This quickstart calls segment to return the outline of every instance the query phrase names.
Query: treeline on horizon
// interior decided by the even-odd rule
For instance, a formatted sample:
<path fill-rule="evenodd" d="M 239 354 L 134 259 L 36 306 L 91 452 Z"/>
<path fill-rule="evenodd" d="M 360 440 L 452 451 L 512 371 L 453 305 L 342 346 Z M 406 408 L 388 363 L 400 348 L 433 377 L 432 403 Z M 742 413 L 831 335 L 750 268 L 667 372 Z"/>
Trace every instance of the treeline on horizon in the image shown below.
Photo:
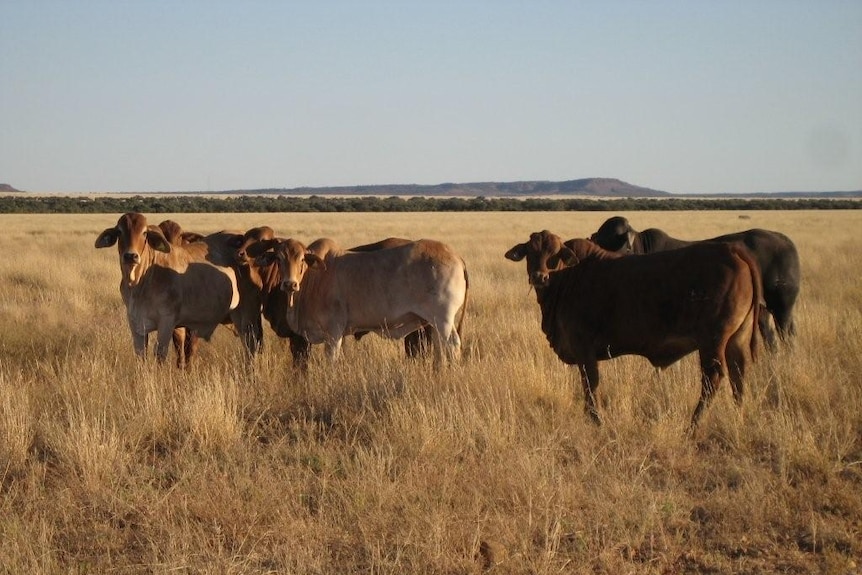
<path fill-rule="evenodd" d="M 40 197 L 13 196 L 0 198 L 0 213 L 14 214 L 97 213 L 123 213 L 128 212 L 157 213 L 262 213 L 291 212 L 458 212 L 485 211 L 676 211 L 699 210 L 781 210 L 862 209 L 862 201 L 847 199 L 782 199 L 736 198 L 711 199 L 677 198 L 656 199 L 648 198 L 585 199 L 499 198 L 476 197 L 472 198 L 390 197 L 367 196 L 355 197 L 240 196 L 225 198 L 182 196 L 85 197 L 63 196 L 46 196 Z"/>

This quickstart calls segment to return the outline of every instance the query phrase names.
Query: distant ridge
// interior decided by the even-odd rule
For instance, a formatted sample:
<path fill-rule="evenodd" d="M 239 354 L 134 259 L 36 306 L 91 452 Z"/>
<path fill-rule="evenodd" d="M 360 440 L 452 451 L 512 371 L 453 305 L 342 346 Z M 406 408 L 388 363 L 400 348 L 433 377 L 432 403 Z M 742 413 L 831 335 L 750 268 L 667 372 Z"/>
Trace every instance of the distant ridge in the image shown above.
<path fill-rule="evenodd" d="M 22 193 L 22 191 L 15 188 L 8 184 L 2 183 L 0 183 L 0 193 Z"/>
<path fill-rule="evenodd" d="M 550 181 L 492 182 L 458 183 L 445 183 L 434 185 L 401 184 L 380 185 L 321 187 L 280 188 L 210 192 L 222 194 L 276 194 L 289 195 L 390 196 L 465 197 L 485 196 L 504 197 L 555 196 L 630 197 L 672 197 L 671 193 L 633 185 L 614 178 L 588 178 L 556 182 Z"/>

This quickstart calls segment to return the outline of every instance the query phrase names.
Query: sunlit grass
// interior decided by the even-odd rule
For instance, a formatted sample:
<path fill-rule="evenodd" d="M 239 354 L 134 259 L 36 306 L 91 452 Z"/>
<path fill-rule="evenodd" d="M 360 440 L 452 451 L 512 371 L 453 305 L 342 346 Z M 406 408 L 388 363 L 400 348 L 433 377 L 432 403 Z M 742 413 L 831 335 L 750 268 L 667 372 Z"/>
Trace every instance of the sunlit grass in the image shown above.
<path fill-rule="evenodd" d="M 610 213 L 367 214 L 170 214 L 187 229 L 204 232 L 269 224 L 281 235 L 309 241 L 328 235 L 346 247 L 392 236 L 437 238 L 452 244 L 468 264 L 470 287 L 462 364 L 436 372 L 429 361 L 407 361 L 401 343 L 374 337 L 345 341 L 343 357 L 332 366 L 316 348 L 308 375 L 293 370 L 286 344 L 267 331 L 263 354 L 247 367 L 237 338 L 221 327 L 187 372 L 135 359 L 118 289 L 117 253 L 92 247 L 96 234 L 115 223 L 118 215 L 0 216 L 0 249 L 23 257 L 6 257 L 0 265 L 0 559 L 4 572 L 415 573 L 853 573 L 860 565 L 862 522 L 862 286 L 856 278 L 862 255 L 839 229 L 859 229 L 860 212 L 750 212 L 746 221 L 731 212 L 625 213 L 635 228 L 661 227 L 673 235 L 693 239 L 754 227 L 784 231 L 798 244 L 804 281 L 797 310 L 799 333 L 794 345 L 762 356 L 747 378 L 743 406 L 737 408 L 725 381 L 693 437 L 684 434 L 699 393 L 696 356 L 658 372 L 640 357 L 626 357 L 601 363 L 600 408 L 605 425 L 595 428 L 583 414 L 582 390 L 574 372 L 555 357 L 540 330 L 539 310 L 523 269 L 501 255 L 533 231 L 548 229 L 566 238 L 588 236 Z"/>

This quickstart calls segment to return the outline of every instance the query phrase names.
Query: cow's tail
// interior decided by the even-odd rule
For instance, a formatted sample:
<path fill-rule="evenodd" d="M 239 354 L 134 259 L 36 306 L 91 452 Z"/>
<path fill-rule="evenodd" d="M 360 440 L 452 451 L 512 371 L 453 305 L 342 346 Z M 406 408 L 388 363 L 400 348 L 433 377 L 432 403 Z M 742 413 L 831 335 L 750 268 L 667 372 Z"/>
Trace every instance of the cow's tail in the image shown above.
<path fill-rule="evenodd" d="M 458 321 L 456 328 L 459 338 L 463 336 L 463 326 L 467 310 L 467 305 L 469 289 L 469 279 L 466 264 L 462 259 L 462 264 L 465 282 L 465 288 L 464 301 L 461 307 L 461 315 Z"/>
<path fill-rule="evenodd" d="M 760 267 L 747 248 L 742 244 L 738 244 L 736 250 L 739 256 L 747 265 L 750 275 L 753 288 L 752 303 L 753 325 L 752 334 L 750 342 L 750 351 L 752 359 L 756 359 L 758 351 L 758 340 L 760 333 L 760 325 L 762 309 L 764 305 L 762 280 Z"/>

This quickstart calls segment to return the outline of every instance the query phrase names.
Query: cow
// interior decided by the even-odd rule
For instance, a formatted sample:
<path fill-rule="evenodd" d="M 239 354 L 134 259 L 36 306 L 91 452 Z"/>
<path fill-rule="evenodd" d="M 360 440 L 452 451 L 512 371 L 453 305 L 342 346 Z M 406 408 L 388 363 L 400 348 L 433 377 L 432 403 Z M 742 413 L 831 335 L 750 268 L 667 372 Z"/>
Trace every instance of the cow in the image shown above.
<path fill-rule="evenodd" d="M 197 333 L 184 327 L 178 327 L 173 330 L 172 339 L 177 358 L 176 364 L 179 369 L 184 369 L 189 365 L 199 346 L 199 338 Z M 172 220 L 164 220 L 158 225 L 165 237 L 172 246 L 180 246 L 202 239 L 201 235 L 183 231 L 178 223 Z"/>
<path fill-rule="evenodd" d="M 165 361 L 175 328 L 180 327 L 195 331 L 199 336 L 208 339 L 216 327 L 240 303 L 235 273 L 232 268 L 214 262 L 214 255 L 206 242 L 195 242 L 185 245 L 172 245 L 158 226 L 148 225 L 146 217 L 138 212 L 130 212 L 121 216 L 116 225 L 101 232 L 95 242 L 96 249 L 117 246 L 121 271 L 120 292 L 125 305 L 135 353 L 141 358 L 145 355 L 149 332 L 157 331 L 156 358 L 161 363 Z"/>
<path fill-rule="evenodd" d="M 324 343 L 328 357 L 337 359 L 344 335 L 372 331 L 389 338 L 398 339 L 426 325 L 434 334 L 431 338 L 435 349 L 435 364 L 440 365 L 445 357 L 453 362 L 460 357 L 461 340 L 459 333 L 466 309 L 457 326 L 455 321 L 458 310 L 465 307 L 468 285 L 466 266 L 461 258 L 448 245 L 432 240 L 420 240 L 396 247 L 369 252 L 342 250 L 332 239 L 320 238 L 307 247 L 299 240 L 275 238 L 249 246 L 248 252 L 261 267 L 276 264 L 280 288 L 288 297 L 285 318 L 291 330 L 302 335 L 310 344 Z"/>
<path fill-rule="evenodd" d="M 288 339 L 294 365 L 302 371 L 306 370 L 310 353 L 310 346 L 304 338 L 292 330 L 286 320 L 287 308 L 287 294 L 281 291 L 277 265 L 273 263 L 266 265 L 257 265 L 253 257 L 248 254 L 248 247 L 276 238 L 274 230 L 268 226 L 259 226 L 248 230 L 243 234 L 235 234 L 226 241 L 233 250 L 233 256 L 237 271 L 240 277 L 241 305 L 244 315 L 251 316 L 255 314 L 259 320 L 262 314 L 278 337 Z M 261 347 L 263 335 L 262 324 L 256 329 L 253 339 L 255 352 Z"/>
<path fill-rule="evenodd" d="M 723 377 L 729 376 L 734 398 L 738 404 L 742 401 L 744 373 L 757 352 L 757 329 L 762 287 L 757 263 L 741 244 L 699 243 L 677 250 L 645 255 L 622 257 L 602 249 L 585 239 L 574 242 L 574 248 L 558 248 L 559 239 L 548 232 L 532 234 L 529 242 L 517 245 L 506 253 L 507 258 L 517 262 L 527 258 L 528 281 L 535 290 L 542 315 L 542 329 L 555 353 L 564 363 L 578 367 L 585 397 L 585 411 L 596 424 L 601 422 L 596 406 L 595 395 L 599 382 L 598 362 L 627 354 L 645 356 L 655 367 L 665 367 L 698 350 L 701 370 L 701 394 L 691 419 L 689 430 L 693 430 Z M 557 271 L 548 268 L 548 255 L 559 252 L 571 265 Z"/>
<path fill-rule="evenodd" d="M 752 229 L 724 235 L 702 241 L 725 242 L 742 242 L 749 250 L 760 267 L 765 307 L 774 320 L 776 330 L 780 339 L 787 343 L 795 334 L 796 328 L 793 316 L 793 308 L 799 292 L 801 275 L 799 257 L 794 243 L 784 234 L 764 229 Z M 606 220 L 590 238 L 606 250 L 642 254 L 681 248 L 695 242 L 673 238 L 660 229 L 652 228 L 639 232 L 633 229 L 625 217 L 615 216 Z M 774 333 L 769 325 L 769 315 L 761 314 L 760 332 L 770 348 L 775 349 Z"/>
<path fill-rule="evenodd" d="M 404 341 L 404 346 L 406 355 L 411 358 L 417 358 L 424 354 L 428 348 L 429 342 L 427 328 L 423 327 L 405 336 Z M 352 247 L 348 251 L 361 252 L 366 252 L 403 246 L 412 242 L 411 240 L 395 237 L 390 237 L 379 241 Z M 355 337 L 358 341 L 366 332 L 356 332 Z"/>
<path fill-rule="evenodd" d="M 262 321 L 260 315 L 260 306 L 257 288 L 249 277 L 249 272 L 235 256 L 235 249 L 244 242 L 244 234 L 238 232 L 222 231 L 207 235 L 183 230 L 180 225 L 171 220 L 165 220 L 158 225 L 172 245 L 186 245 L 199 242 L 206 243 L 211 256 L 210 260 L 233 268 L 237 279 L 237 285 L 240 295 L 240 301 L 238 307 L 222 320 L 222 324 L 232 330 L 234 334 L 240 336 L 248 359 L 253 358 L 259 350 L 262 339 Z M 186 362 L 198 346 L 198 337 L 194 331 L 188 330 L 185 348 L 192 346 L 191 351 L 186 353 Z M 177 328 L 174 333 L 175 348 L 182 339 L 184 328 Z"/>

